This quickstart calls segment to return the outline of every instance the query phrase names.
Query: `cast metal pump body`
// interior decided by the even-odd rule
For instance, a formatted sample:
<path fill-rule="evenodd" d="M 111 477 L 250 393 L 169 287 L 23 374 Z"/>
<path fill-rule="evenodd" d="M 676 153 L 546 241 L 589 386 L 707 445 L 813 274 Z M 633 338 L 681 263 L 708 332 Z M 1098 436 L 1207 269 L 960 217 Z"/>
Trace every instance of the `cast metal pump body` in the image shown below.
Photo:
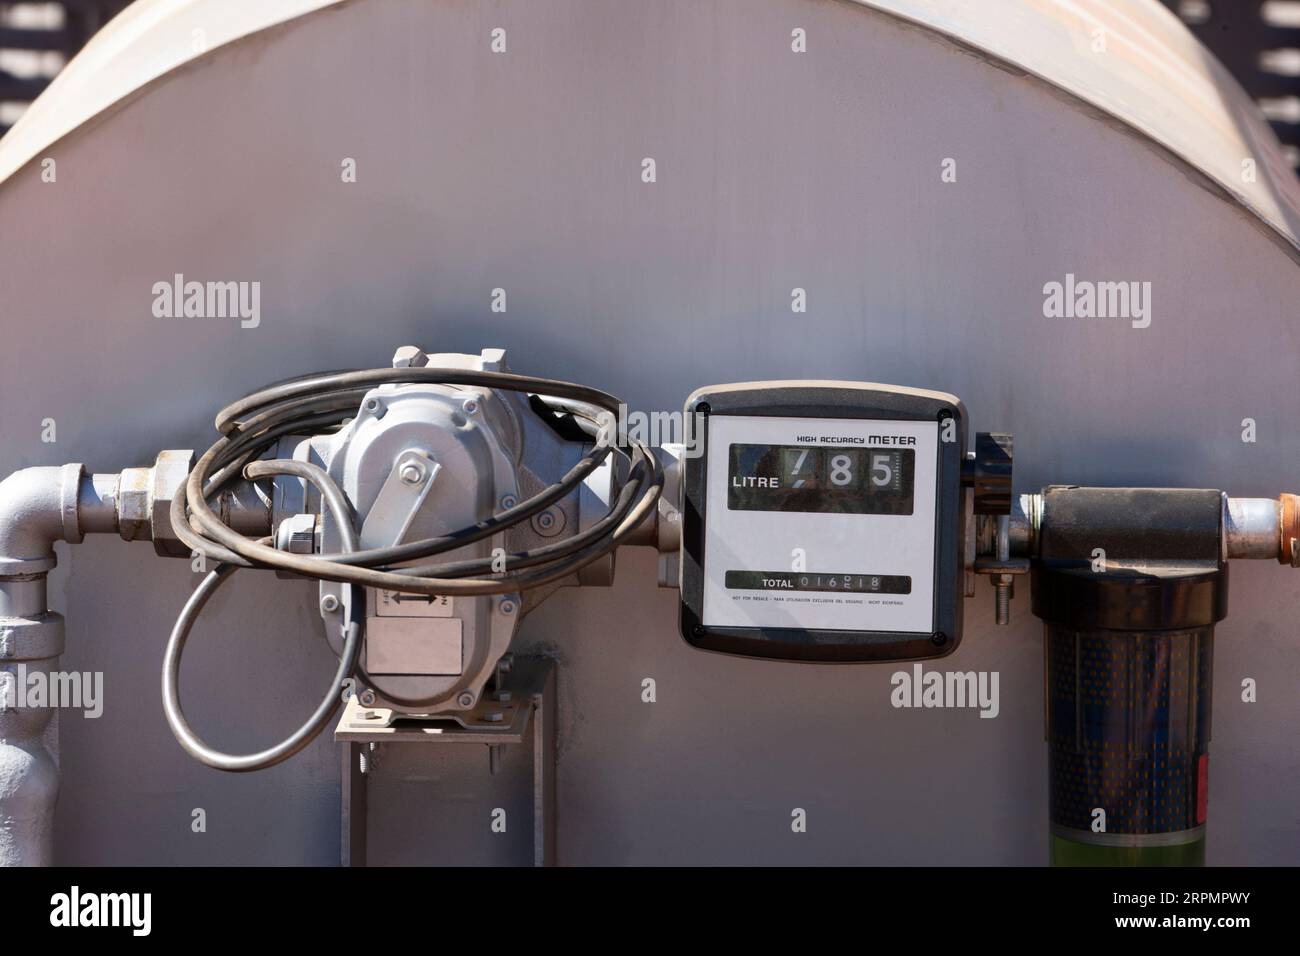
<path fill-rule="evenodd" d="M 354 417 L 333 434 L 285 438 L 276 456 L 319 464 L 338 483 L 355 509 L 361 548 L 377 548 L 452 534 L 507 510 L 569 470 L 592 446 L 593 439 L 565 437 L 554 423 L 554 416 L 519 393 L 488 388 L 427 384 L 379 385 L 364 396 Z M 364 608 L 351 609 L 352 589 L 336 581 L 320 582 L 320 606 L 331 648 L 341 654 L 343 643 L 340 622 L 355 612 L 366 619 L 362 666 L 371 683 L 357 689 L 364 705 L 422 715 L 467 710 L 478 701 L 494 667 L 508 647 L 521 617 L 562 584 L 608 584 L 612 579 L 612 554 L 542 593 L 463 596 L 417 595 L 366 587 Z M 449 560 L 497 557 L 497 570 L 506 571 L 509 556 L 587 527 L 606 512 L 619 476 L 613 455 L 574 492 L 527 521 L 443 555 Z M 338 553 L 344 549 L 338 521 L 309 483 L 289 475 L 275 478 L 272 515 L 279 547 L 306 553 Z M 481 356 L 415 354 L 428 366 L 507 372 L 503 351 L 486 349 Z M 396 361 L 410 361 L 405 349 Z"/>

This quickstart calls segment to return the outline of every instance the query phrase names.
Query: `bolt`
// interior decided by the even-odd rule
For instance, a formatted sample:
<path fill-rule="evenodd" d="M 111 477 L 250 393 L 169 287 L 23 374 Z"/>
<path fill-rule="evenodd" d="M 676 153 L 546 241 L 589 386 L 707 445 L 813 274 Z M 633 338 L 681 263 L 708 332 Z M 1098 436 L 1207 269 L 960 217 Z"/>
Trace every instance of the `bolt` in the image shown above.
<path fill-rule="evenodd" d="M 475 699 L 474 695 L 469 692 L 463 692 L 458 696 L 457 701 L 458 705 L 463 708 L 468 708 L 474 705 Z"/>
<path fill-rule="evenodd" d="M 500 602 L 500 609 L 503 614 L 510 615 L 515 611 L 515 605 L 513 601 L 507 599 Z"/>
<path fill-rule="evenodd" d="M 364 706 L 368 707 L 374 705 L 376 700 L 376 696 L 373 690 L 365 689 L 359 696 L 360 703 Z"/>
<path fill-rule="evenodd" d="M 501 749 L 500 745 L 491 745 L 488 747 L 489 757 L 489 772 L 494 775 L 498 773 L 500 768 Z"/>
<path fill-rule="evenodd" d="M 336 613 L 340 607 L 340 602 L 338 597 L 333 594 L 326 594 L 320 598 L 320 609 L 322 613 L 329 614 Z"/>
<path fill-rule="evenodd" d="M 399 476 L 402 482 L 409 485 L 417 485 L 424 478 L 424 469 L 417 463 L 413 462 L 409 462 L 402 466 L 399 472 Z"/>
<path fill-rule="evenodd" d="M 507 510 L 513 508 L 517 504 L 517 500 L 514 495 L 508 494 L 502 496 L 500 502 L 502 509 Z"/>
<path fill-rule="evenodd" d="M 507 690 L 499 690 L 494 695 L 496 700 L 503 703 L 511 702 L 512 698 L 512 693 Z"/>
<path fill-rule="evenodd" d="M 492 712 L 483 715 L 481 719 L 486 722 L 501 722 L 504 718 L 504 714 L 501 712 Z"/>
<path fill-rule="evenodd" d="M 564 514 L 556 508 L 549 508 L 531 518 L 531 527 L 534 532 L 544 537 L 553 537 L 559 535 L 564 529 L 566 522 Z"/>
<path fill-rule="evenodd" d="M 374 396 L 370 398 L 366 399 L 363 405 L 364 410 L 373 413 L 378 412 L 382 406 L 380 400 Z"/>
<path fill-rule="evenodd" d="M 467 415 L 473 415 L 478 409 L 477 402 L 473 399 L 466 399 L 462 406 L 463 411 Z"/>
<path fill-rule="evenodd" d="M 358 754 L 359 772 L 364 775 L 368 773 L 369 769 L 369 762 L 367 753 L 363 751 Z"/>
<path fill-rule="evenodd" d="M 1014 576 L 1007 574 L 999 574 L 994 582 L 996 603 L 995 620 L 997 625 L 1008 625 L 1010 620 L 1010 602 L 1013 596 Z"/>
<path fill-rule="evenodd" d="M 425 367 L 428 363 L 428 355 L 422 350 L 414 346 L 401 346 L 394 352 L 393 368 L 408 368 Z"/>

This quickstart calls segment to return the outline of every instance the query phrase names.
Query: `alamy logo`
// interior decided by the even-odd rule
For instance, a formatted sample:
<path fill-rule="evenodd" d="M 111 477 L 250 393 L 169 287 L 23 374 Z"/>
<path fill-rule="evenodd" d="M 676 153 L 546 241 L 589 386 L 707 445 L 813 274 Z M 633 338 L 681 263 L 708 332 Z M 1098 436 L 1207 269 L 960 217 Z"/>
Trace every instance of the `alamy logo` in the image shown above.
<path fill-rule="evenodd" d="M 674 443 L 682 444 L 681 458 L 695 458 L 703 453 L 703 441 L 704 415 L 700 413 L 687 414 L 679 411 L 649 413 L 631 410 L 624 404 L 620 404 L 617 416 L 605 409 L 597 414 L 598 425 L 597 443 L 601 448 L 615 442 L 625 447 L 631 439 L 651 447 Z"/>
<path fill-rule="evenodd" d="M 999 672 L 957 672 L 923 671 L 921 663 L 915 663 L 910 671 L 897 671 L 891 677 L 891 704 L 895 708 L 980 708 L 980 718 L 995 718 L 1000 711 L 999 694 Z"/>
<path fill-rule="evenodd" d="M 1064 283 L 1053 281 L 1043 285 L 1043 316 L 1050 318 L 1112 318 L 1129 319 L 1133 328 L 1145 329 L 1151 325 L 1151 281 L 1096 282 L 1076 279 L 1073 273 L 1067 273 Z"/>
<path fill-rule="evenodd" d="M 50 925 L 56 927 L 130 927 L 134 936 L 148 936 L 151 931 L 151 909 L 152 899 L 150 893 L 82 893 L 75 884 L 68 893 L 57 893 L 51 897 Z"/>
<path fill-rule="evenodd" d="M 94 719 L 101 717 L 103 710 L 103 672 L 67 672 L 38 669 L 28 670 L 25 664 L 19 663 L 11 670 L 0 671 L 0 714 L 11 709 L 34 708 L 58 708 L 81 709 L 85 718 Z"/>
<path fill-rule="evenodd" d="M 161 281 L 152 284 L 154 298 L 152 310 L 154 316 L 160 318 L 239 318 L 242 328 L 256 328 L 260 323 L 260 281 L 186 281 L 183 274 L 176 273 L 171 282 Z"/>

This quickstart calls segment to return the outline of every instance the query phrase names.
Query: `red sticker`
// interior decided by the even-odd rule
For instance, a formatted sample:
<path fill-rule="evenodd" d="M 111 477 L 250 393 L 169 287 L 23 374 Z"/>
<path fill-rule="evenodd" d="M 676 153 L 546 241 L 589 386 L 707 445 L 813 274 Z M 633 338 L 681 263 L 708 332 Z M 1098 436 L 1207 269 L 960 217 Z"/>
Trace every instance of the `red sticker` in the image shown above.
<path fill-rule="evenodd" d="M 1196 815 L 1196 823 L 1200 825 L 1205 823 L 1207 816 L 1208 792 L 1208 754 L 1203 754 L 1198 759 L 1197 782 Z"/>

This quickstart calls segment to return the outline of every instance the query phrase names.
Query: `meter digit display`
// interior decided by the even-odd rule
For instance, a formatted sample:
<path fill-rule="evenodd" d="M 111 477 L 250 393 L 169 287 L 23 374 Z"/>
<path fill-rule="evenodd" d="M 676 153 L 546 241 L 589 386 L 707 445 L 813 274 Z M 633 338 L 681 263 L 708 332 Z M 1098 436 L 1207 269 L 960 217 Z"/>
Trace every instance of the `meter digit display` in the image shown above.
<path fill-rule="evenodd" d="M 912 515 L 915 452 L 910 449 L 850 448 L 782 445 L 731 444 L 728 475 L 728 506 L 729 510 L 851 514 Z"/>

